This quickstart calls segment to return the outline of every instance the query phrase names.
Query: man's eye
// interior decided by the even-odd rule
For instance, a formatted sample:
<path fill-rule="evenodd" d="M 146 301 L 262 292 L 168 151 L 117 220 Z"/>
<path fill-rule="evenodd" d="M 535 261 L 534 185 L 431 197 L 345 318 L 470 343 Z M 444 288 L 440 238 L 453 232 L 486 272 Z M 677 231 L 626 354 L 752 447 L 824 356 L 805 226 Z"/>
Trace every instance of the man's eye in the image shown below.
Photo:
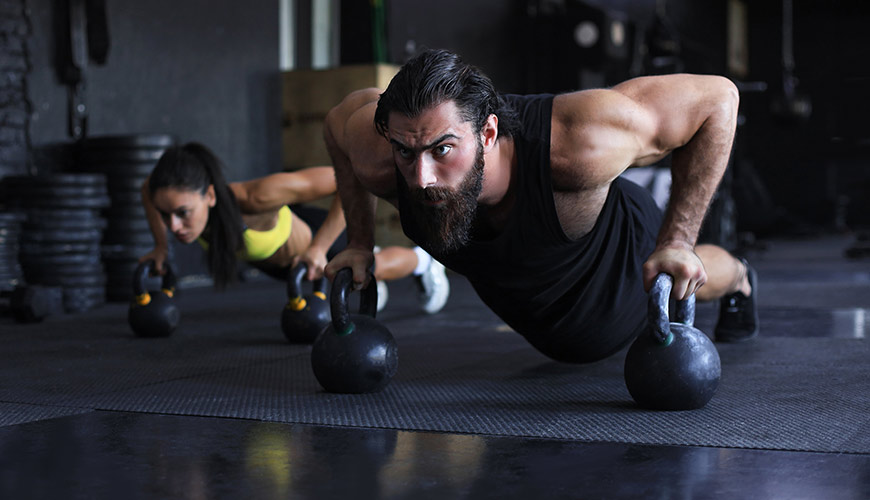
<path fill-rule="evenodd" d="M 434 150 L 435 155 L 438 156 L 443 156 L 447 154 L 453 148 L 449 145 L 438 145 Z"/>
<path fill-rule="evenodd" d="M 412 157 L 412 153 L 409 149 L 403 148 L 397 148 L 397 152 L 400 157 L 404 159 L 409 159 Z"/>

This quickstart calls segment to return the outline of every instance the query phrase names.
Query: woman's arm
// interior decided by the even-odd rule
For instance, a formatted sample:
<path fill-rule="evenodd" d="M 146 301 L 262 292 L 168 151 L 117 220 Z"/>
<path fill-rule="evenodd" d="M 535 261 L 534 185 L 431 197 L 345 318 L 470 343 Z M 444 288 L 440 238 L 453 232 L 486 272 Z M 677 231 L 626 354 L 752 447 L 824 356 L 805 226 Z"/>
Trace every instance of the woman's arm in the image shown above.
<path fill-rule="evenodd" d="M 308 268 L 306 279 L 312 280 L 320 278 L 327 263 L 327 254 L 332 245 L 345 229 L 346 225 L 340 198 L 336 193 L 333 199 L 327 216 L 322 225 L 314 235 L 308 249 L 293 260 L 293 268 L 300 262 L 305 262 Z"/>
<path fill-rule="evenodd" d="M 167 228 L 160 214 L 151 202 L 149 188 L 149 177 L 144 182 L 141 189 L 141 197 L 146 216 L 154 241 L 155 245 L 153 249 L 139 259 L 139 263 L 149 260 L 155 260 L 155 270 L 162 275 L 164 271 L 163 264 L 168 257 L 169 252 L 167 234 Z"/>
<path fill-rule="evenodd" d="M 242 213 L 254 214 L 277 210 L 282 206 L 319 200 L 336 192 L 336 186 L 334 170 L 330 167 L 311 167 L 296 171 L 276 173 L 247 181 L 230 183 L 230 187 L 237 200 Z"/>

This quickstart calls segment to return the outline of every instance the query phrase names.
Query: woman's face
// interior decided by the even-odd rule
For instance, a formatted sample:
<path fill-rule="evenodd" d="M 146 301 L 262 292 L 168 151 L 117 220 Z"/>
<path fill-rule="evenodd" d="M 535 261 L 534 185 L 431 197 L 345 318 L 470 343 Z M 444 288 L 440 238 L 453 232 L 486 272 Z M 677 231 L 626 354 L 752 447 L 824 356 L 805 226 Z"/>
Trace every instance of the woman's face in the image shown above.
<path fill-rule="evenodd" d="M 182 188 L 169 187 L 156 189 L 151 201 L 160 214 L 165 224 L 180 242 L 187 244 L 196 240 L 203 233 L 208 221 L 209 209 L 215 205 L 216 201 L 214 187 L 210 185 L 207 191 L 203 195 L 199 191 Z"/>

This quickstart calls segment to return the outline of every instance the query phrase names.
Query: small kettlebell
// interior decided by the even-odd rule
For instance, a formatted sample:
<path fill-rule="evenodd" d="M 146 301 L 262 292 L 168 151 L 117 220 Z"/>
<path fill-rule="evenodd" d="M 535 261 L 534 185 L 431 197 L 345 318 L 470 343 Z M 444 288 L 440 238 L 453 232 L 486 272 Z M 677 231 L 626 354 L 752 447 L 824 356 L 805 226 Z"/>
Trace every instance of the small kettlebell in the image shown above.
<path fill-rule="evenodd" d="M 162 278 L 161 291 L 147 291 L 145 282 L 155 266 L 155 262 L 150 259 L 138 265 L 133 276 L 133 284 L 134 298 L 130 305 L 128 313 L 128 321 L 136 336 L 143 337 L 167 337 L 174 331 L 179 322 L 180 312 L 173 298 L 176 286 L 176 279 L 172 270 L 168 263 L 163 263 L 166 271 Z"/>
<path fill-rule="evenodd" d="M 303 262 L 289 271 L 287 289 L 288 301 L 283 309 L 281 319 L 281 326 L 284 334 L 290 343 L 312 343 L 317 336 L 330 322 L 330 312 L 325 291 L 327 282 L 326 278 L 322 277 L 314 283 L 312 293 L 303 296 L 302 287 L 302 281 L 308 266 Z"/>
<path fill-rule="evenodd" d="M 311 359 L 314 376 L 327 392 L 356 394 L 377 392 L 386 387 L 396 372 L 398 364 L 397 344 L 389 330 L 375 319 L 377 302 L 377 291 L 374 279 L 362 292 L 359 310 L 360 314 L 348 315 L 348 294 L 352 286 L 352 270 L 346 267 L 337 273 L 333 282 L 330 300 L 332 321 L 316 338 L 312 347 Z"/>
<path fill-rule="evenodd" d="M 658 274 L 649 293 L 648 312 L 648 330 L 637 338 L 627 352 L 624 368 L 625 382 L 631 396 L 641 407 L 660 410 L 688 410 L 702 408 L 714 395 L 718 387 L 721 374 L 721 366 L 718 351 L 707 336 L 693 326 L 695 313 L 695 295 L 691 295 L 687 300 L 677 302 L 676 322 L 669 322 L 668 303 L 673 283 L 672 277 L 666 274 Z"/>

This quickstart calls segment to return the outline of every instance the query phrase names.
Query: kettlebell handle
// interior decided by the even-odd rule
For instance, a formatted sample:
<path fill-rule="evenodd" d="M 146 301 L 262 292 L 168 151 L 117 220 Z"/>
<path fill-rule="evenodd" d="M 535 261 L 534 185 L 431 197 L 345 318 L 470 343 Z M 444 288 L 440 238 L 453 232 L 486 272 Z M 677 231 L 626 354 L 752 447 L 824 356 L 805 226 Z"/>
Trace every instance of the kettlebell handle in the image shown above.
<path fill-rule="evenodd" d="M 331 312 L 334 331 L 341 336 L 351 333 L 355 327 L 349 316 L 348 307 L 348 296 L 351 291 L 353 283 L 353 273 L 351 268 L 343 268 L 337 272 L 333 281 L 330 300 Z M 377 288 L 374 284 L 374 278 L 372 278 L 367 287 L 363 289 L 360 302 L 359 313 L 375 318 L 377 307 Z"/>
<path fill-rule="evenodd" d="M 304 262 L 299 262 L 296 267 L 292 268 L 289 273 L 287 287 L 287 295 L 290 301 L 304 301 L 302 287 L 302 282 L 309 266 Z M 325 294 L 327 281 L 324 275 L 314 282 L 314 293 L 319 293 L 323 296 L 321 298 L 325 300 L 326 296 Z M 304 308 L 304 304 L 299 309 Z"/>
<path fill-rule="evenodd" d="M 666 273 L 660 273 L 656 278 L 649 292 L 648 313 L 648 320 L 651 328 L 650 332 L 661 345 L 666 346 L 673 342 L 673 335 L 670 328 L 669 301 L 674 279 Z M 675 316 L 676 322 L 693 327 L 695 315 L 695 297 L 693 293 L 688 299 L 678 301 Z"/>
<path fill-rule="evenodd" d="M 137 300 L 142 306 L 150 302 L 150 295 L 146 288 L 145 282 L 147 278 L 155 268 L 156 264 L 152 258 L 139 264 L 136 269 L 133 276 L 133 290 Z M 174 294 L 177 282 L 171 266 L 166 262 L 164 262 L 165 273 L 162 278 L 161 287 L 164 292 L 170 297 Z"/>

